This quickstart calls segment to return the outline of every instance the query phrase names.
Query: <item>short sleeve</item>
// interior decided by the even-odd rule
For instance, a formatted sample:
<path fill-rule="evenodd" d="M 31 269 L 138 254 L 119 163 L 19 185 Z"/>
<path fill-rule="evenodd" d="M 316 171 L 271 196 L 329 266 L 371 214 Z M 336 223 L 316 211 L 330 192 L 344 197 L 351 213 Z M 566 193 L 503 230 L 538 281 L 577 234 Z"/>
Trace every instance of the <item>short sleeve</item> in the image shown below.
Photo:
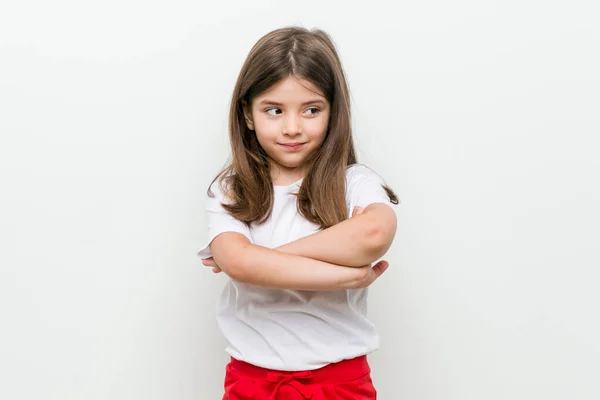
<path fill-rule="evenodd" d="M 204 259 L 212 257 L 212 253 L 210 247 L 211 243 L 215 237 L 222 233 L 229 232 L 237 232 L 243 234 L 252 242 L 250 230 L 245 223 L 235 218 L 227 211 L 223 207 L 220 203 L 226 203 L 224 194 L 216 180 L 211 186 L 211 190 L 215 197 L 207 196 L 206 205 L 206 222 L 208 234 L 208 238 L 205 246 L 201 247 L 197 253 L 198 257 Z"/>
<path fill-rule="evenodd" d="M 391 202 L 387 193 L 383 186 L 385 182 L 379 175 L 369 168 L 360 164 L 355 164 L 348 168 L 347 173 L 347 201 L 349 217 L 350 217 L 355 206 L 359 206 L 365 208 L 369 205 L 375 203 L 384 203 L 395 209 L 395 205 Z"/>

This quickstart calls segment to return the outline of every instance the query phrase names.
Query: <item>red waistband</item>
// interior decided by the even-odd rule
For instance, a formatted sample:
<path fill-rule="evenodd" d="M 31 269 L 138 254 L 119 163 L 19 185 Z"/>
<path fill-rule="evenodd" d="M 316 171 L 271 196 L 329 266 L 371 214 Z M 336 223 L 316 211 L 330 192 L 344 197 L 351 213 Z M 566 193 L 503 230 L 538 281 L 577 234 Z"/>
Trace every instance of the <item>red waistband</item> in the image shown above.
<path fill-rule="evenodd" d="M 366 356 L 359 356 L 359 357 L 330 364 L 318 369 L 306 371 L 281 371 L 259 367 L 236 359 L 232 357 L 230 362 L 227 367 L 232 372 L 237 372 L 255 379 L 264 380 L 272 382 L 287 378 L 296 379 L 300 379 L 308 383 L 346 382 L 357 379 L 371 372 Z"/>

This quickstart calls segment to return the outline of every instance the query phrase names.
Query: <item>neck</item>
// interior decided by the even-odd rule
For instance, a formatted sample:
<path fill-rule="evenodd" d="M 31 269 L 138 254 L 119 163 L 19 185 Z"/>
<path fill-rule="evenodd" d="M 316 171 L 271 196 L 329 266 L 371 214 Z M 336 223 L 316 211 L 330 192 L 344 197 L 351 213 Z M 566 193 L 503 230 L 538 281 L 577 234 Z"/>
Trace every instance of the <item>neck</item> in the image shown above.
<path fill-rule="evenodd" d="M 272 166 L 271 171 L 271 178 L 274 185 L 286 186 L 298 181 L 304 177 L 305 172 L 302 168 L 298 167 L 294 168 L 283 168 L 280 166 Z"/>

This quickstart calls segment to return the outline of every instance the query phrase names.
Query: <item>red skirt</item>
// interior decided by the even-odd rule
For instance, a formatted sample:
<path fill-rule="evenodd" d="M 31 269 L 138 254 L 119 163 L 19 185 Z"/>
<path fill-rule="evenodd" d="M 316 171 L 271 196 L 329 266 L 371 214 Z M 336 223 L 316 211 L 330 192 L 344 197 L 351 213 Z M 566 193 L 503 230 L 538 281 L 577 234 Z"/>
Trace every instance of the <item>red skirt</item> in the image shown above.
<path fill-rule="evenodd" d="M 370 374 L 370 368 L 365 355 L 356 358 L 331 364 L 316 370 L 291 372 L 266 369 L 232 358 L 226 368 L 224 400 L 245 400 L 249 399 L 272 400 L 347 400 L 375 400 L 377 396 Z"/>

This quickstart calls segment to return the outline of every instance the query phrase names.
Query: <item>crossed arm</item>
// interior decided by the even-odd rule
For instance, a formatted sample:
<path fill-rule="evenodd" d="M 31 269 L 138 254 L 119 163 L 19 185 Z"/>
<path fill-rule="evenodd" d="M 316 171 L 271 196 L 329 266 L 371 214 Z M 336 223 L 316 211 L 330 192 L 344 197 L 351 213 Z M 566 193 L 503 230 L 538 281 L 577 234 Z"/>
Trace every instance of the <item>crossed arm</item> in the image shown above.
<path fill-rule="evenodd" d="M 311 290 L 328 290 L 365 287 L 369 285 L 383 273 L 389 264 L 383 260 L 372 267 L 371 263 L 383 256 L 391 246 L 396 230 L 396 215 L 389 205 L 375 202 L 364 209 L 355 209 L 351 218 L 324 230 L 273 249 L 251 244 L 244 235 L 233 232 L 226 232 L 217 236 L 210 245 L 213 257 L 202 261 L 204 265 L 213 267 L 216 272 L 222 270 L 235 280 L 265 287 L 288 289 Z"/>

